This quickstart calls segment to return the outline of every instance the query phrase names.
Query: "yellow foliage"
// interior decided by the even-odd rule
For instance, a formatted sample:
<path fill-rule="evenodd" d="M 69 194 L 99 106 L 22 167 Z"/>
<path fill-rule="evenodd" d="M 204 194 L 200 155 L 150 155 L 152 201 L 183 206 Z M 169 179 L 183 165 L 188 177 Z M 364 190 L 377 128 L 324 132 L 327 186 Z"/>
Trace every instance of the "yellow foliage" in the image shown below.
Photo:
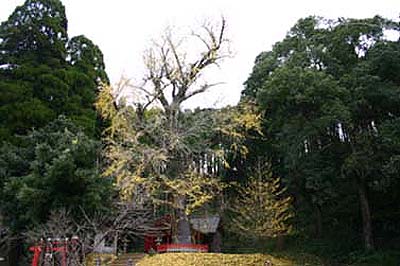
<path fill-rule="evenodd" d="M 123 100 L 117 105 L 113 96 L 114 90 L 110 85 L 102 85 L 96 104 L 96 108 L 103 118 L 109 121 L 109 127 L 105 130 L 103 141 L 105 145 L 104 152 L 106 167 L 103 172 L 103 176 L 115 178 L 115 184 L 119 189 L 121 198 L 126 199 L 134 197 L 136 192 L 145 193 L 157 204 L 165 204 L 175 208 L 180 208 L 188 215 L 205 204 L 213 200 L 225 188 L 217 174 L 218 170 L 210 173 L 204 171 L 204 166 L 200 166 L 201 159 L 195 159 L 203 153 L 214 160 L 209 164 L 215 163 L 217 168 L 230 168 L 227 159 L 233 154 L 241 154 L 244 158 L 248 153 L 248 149 L 245 145 L 245 141 L 250 132 L 260 132 L 260 117 L 254 104 L 243 103 L 235 107 L 229 107 L 213 112 L 205 121 L 213 123 L 211 127 L 209 123 L 194 123 L 199 127 L 191 131 L 187 128 L 179 128 L 185 125 L 184 121 L 178 122 L 180 118 L 160 109 L 140 110 L 140 103 L 135 107 L 124 105 Z M 174 196 L 185 198 L 186 204 L 183 208 L 175 205 Z M 192 142 L 199 142 L 203 145 L 193 145 Z M 220 140 L 213 140 L 217 136 L 221 136 Z M 207 135 L 211 139 L 202 138 Z M 222 143 L 212 143 L 218 141 Z M 201 146 L 202 150 L 197 150 Z"/>
<path fill-rule="evenodd" d="M 232 203 L 231 210 L 236 214 L 232 219 L 232 228 L 238 229 L 237 231 L 246 235 L 251 235 L 259 237 L 275 237 L 287 234 L 291 232 L 292 228 L 290 220 L 293 216 L 292 205 L 292 198 L 289 196 L 282 196 L 285 190 L 281 189 L 280 178 L 273 178 L 268 168 L 264 166 L 256 169 L 256 176 L 251 177 L 245 186 L 238 186 L 238 196 Z"/>
<path fill-rule="evenodd" d="M 114 98 L 112 94 L 112 87 L 108 85 L 104 84 L 100 84 L 100 91 L 97 97 L 97 100 L 95 104 L 96 109 L 103 118 L 107 120 L 111 119 L 115 116 L 117 112 L 114 105 Z"/>
<path fill-rule="evenodd" d="M 230 143 L 230 149 L 231 151 L 244 157 L 246 157 L 248 153 L 248 149 L 245 145 L 246 138 L 250 137 L 250 133 L 254 132 L 262 136 L 261 123 L 261 116 L 257 109 L 256 105 L 250 102 L 241 102 L 238 106 L 232 107 L 228 107 L 224 108 L 219 111 L 218 120 L 219 120 L 217 129 L 220 133 L 224 139 L 224 142 Z"/>
<path fill-rule="evenodd" d="M 211 201 L 215 196 L 222 192 L 226 185 L 224 184 L 217 178 L 200 175 L 193 173 L 187 173 L 183 179 L 170 179 L 163 175 L 160 177 L 163 190 L 174 195 L 179 195 L 185 197 L 186 201 L 184 212 L 189 216 L 193 211 L 202 206 L 206 203 Z M 172 201 L 172 207 L 176 208 L 180 208 L 180 206 L 176 206 Z"/>
<path fill-rule="evenodd" d="M 231 254 L 209 253 L 167 253 L 165 254 L 160 254 L 152 256 L 147 256 L 136 264 L 138 266 L 211 266 L 264 266 L 266 261 L 270 261 L 275 266 L 293 266 L 297 265 L 310 266 L 314 266 L 323 265 L 317 258 L 308 258 L 300 262 L 287 258 L 283 258 L 275 256 L 263 254 Z"/>
<path fill-rule="evenodd" d="M 90 253 L 90 254 L 86 256 L 85 263 L 86 266 L 95 266 L 96 264 L 96 259 L 99 258 L 100 258 L 101 262 L 101 265 L 108 265 L 117 258 L 114 254 L 104 254 L 94 253 Z"/>

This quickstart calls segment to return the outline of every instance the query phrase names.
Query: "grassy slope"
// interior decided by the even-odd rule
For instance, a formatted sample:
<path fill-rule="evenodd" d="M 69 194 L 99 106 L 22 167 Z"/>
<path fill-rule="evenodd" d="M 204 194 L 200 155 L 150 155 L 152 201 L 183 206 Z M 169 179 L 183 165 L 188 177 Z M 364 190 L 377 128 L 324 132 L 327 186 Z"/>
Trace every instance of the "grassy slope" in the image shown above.
<path fill-rule="evenodd" d="M 239 266 L 256 266 L 258 265 L 263 266 L 266 260 L 270 260 L 274 266 L 294 266 L 298 265 L 307 266 L 305 265 L 314 266 L 323 265 L 319 260 L 314 257 L 306 256 L 302 256 L 301 258 L 293 259 L 262 254 L 230 254 L 208 253 L 167 253 L 165 254 L 160 254 L 152 256 L 147 256 L 138 263 L 137 266 L 160 266 L 158 265 L 167 266 L 226 266 L 230 265 Z"/>

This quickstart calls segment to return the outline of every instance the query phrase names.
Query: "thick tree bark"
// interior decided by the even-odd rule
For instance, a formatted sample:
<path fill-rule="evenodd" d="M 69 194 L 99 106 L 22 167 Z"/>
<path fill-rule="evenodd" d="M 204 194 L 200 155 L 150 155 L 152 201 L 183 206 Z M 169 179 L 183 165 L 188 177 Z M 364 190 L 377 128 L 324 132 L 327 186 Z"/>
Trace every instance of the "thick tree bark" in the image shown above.
<path fill-rule="evenodd" d="M 178 208 L 176 209 L 177 227 L 176 235 L 175 240 L 176 238 L 177 243 L 185 243 L 183 244 L 191 243 L 191 235 L 190 224 L 189 219 L 184 210 L 185 210 L 186 200 L 184 196 L 176 196 L 176 201 Z"/>
<path fill-rule="evenodd" d="M 364 246 L 366 250 L 373 250 L 374 248 L 373 236 L 372 229 L 372 222 L 370 210 L 369 203 L 367 195 L 365 180 L 361 179 L 361 181 L 357 183 L 358 187 L 358 192 L 359 196 L 361 213 L 362 217 L 363 229 L 363 236 Z"/>

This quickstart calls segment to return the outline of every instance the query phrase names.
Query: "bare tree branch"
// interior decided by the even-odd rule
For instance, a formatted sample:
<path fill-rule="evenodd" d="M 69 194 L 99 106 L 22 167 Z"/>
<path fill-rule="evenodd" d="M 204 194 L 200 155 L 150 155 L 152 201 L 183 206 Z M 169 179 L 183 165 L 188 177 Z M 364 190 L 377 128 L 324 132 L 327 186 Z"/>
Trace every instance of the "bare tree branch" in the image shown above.
<path fill-rule="evenodd" d="M 106 173 L 114 176 L 123 196 L 128 200 L 137 195 L 137 188 L 144 187 L 151 196 L 153 201 L 170 206 L 181 221 L 186 221 L 186 229 L 189 225 L 187 215 L 197 208 L 212 200 L 223 188 L 219 178 L 210 171 L 204 170 L 205 164 L 220 164 L 221 151 L 211 153 L 210 139 L 216 127 L 213 118 L 207 117 L 208 121 L 203 123 L 197 120 L 197 114 L 183 111 L 182 106 L 183 102 L 210 89 L 222 83 L 202 83 L 200 79 L 202 74 L 212 65 L 217 65 L 224 58 L 228 56 L 225 52 L 225 45 L 229 42 L 224 38 L 225 32 L 225 18 L 218 28 L 206 24 L 196 33 L 177 41 L 172 38 L 171 32 L 167 31 L 161 38 L 162 39 L 144 54 L 144 62 L 147 69 L 143 86 L 132 87 L 136 92 L 143 93 L 147 96 L 145 100 L 135 103 L 136 111 L 144 120 L 137 119 L 130 123 L 115 123 L 115 126 L 123 124 L 130 133 L 110 141 L 111 149 L 106 153 L 111 164 Z M 133 225 L 121 218 L 119 230 L 123 230 Z M 183 45 L 191 45 L 195 48 L 191 57 L 187 54 Z M 162 108 L 155 108 L 143 115 L 146 108 L 150 108 L 154 104 L 160 104 Z M 187 233 L 190 229 L 186 231 L 183 241 L 188 241 Z M 143 228 L 135 223 L 135 229 Z M 200 41 L 203 45 L 195 47 Z M 199 117 L 208 116 L 203 113 Z M 196 49 L 203 49 L 199 53 Z M 125 121 L 131 121 L 127 117 Z M 126 117 L 124 113 L 122 119 Z M 168 196 L 164 197 L 167 192 Z"/>
<path fill-rule="evenodd" d="M 207 84 L 203 84 L 200 88 L 195 90 L 191 92 L 186 94 L 183 98 L 183 102 L 184 101 L 196 95 L 207 91 L 209 88 L 223 84 L 225 84 L 222 82 L 217 82 L 219 83 Z"/>

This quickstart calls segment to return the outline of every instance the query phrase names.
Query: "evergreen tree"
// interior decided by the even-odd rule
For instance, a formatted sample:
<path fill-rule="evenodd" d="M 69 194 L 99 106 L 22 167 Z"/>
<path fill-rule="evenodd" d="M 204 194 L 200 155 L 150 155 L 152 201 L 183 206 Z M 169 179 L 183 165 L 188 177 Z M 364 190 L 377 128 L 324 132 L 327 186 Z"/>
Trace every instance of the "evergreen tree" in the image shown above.
<path fill-rule="evenodd" d="M 98 119 L 93 106 L 95 100 L 97 88 L 100 82 L 108 83 L 102 54 L 99 48 L 88 39 L 83 36 L 74 37 L 69 41 L 67 33 L 67 21 L 64 7 L 59 0 L 28 0 L 21 6 L 17 7 L 8 20 L 2 23 L 0 27 L 0 90 L 1 94 L 0 121 L 0 141 L 18 141 L 14 138 L 15 134 L 23 135 L 35 128 L 41 128 L 61 114 L 69 117 L 78 125 L 82 126 L 87 134 L 94 137 L 98 134 Z"/>
<path fill-rule="evenodd" d="M 265 114 L 265 135 L 273 150 L 268 155 L 277 164 L 274 168 L 285 180 L 295 197 L 297 207 L 304 216 L 315 217 L 317 231 L 321 234 L 323 219 L 330 224 L 335 224 L 334 219 L 343 219 L 341 224 L 350 224 L 353 232 L 356 227 L 354 213 L 358 210 L 361 215 L 362 236 L 365 249 L 373 249 L 373 226 L 371 198 L 378 192 L 382 197 L 386 195 L 379 185 L 384 181 L 396 186 L 396 179 L 388 177 L 384 170 L 391 158 L 395 158 L 399 152 L 395 149 L 389 151 L 383 143 L 384 134 L 388 124 L 397 123 L 400 89 L 397 76 L 392 71 L 398 69 L 398 52 L 399 42 L 388 40 L 383 33 L 388 30 L 398 31 L 398 24 L 380 17 L 359 20 L 355 19 L 340 19 L 336 21 L 325 20 L 321 18 L 310 17 L 301 20 L 292 28 L 283 41 L 276 43 L 271 51 L 262 53 L 257 59 L 253 72 L 247 81 L 243 94 L 243 98 L 256 98 Z M 337 213 L 327 214 L 328 210 L 337 211 L 334 202 L 341 202 L 345 207 L 352 206 L 353 212 L 348 207 L 339 211 L 344 214 L 339 218 Z M 353 204 L 357 198 L 360 206 Z M 307 212 L 315 214 L 310 216 Z"/>
<path fill-rule="evenodd" d="M 53 67 L 65 66 L 66 50 L 66 45 L 68 40 L 67 29 L 67 22 L 64 5 L 58 0 L 27 0 L 23 5 L 16 8 L 7 21 L 2 23 L 0 29 L 0 37 L 1 41 L 0 48 L 0 65 L 7 64 L 17 65 L 29 63 L 36 65 L 44 64 Z"/>
<path fill-rule="evenodd" d="M 79 205 L 90 214 L 105 207 L 110 202 L 112 194 L 111 182 L 107 179 L 99 177 L 98 165 L 97 160 L 100 149 L 100 144 L 85 135 L 82 130 L 64 117 L 60 117 L 39 130 L 31 132 L 28 136 L 24 137 L 26 146 L 22 148 L 17 146 L 5 145 L 1 146 L 0 164 L 1 170 L 0 175 L 2 187 L 0 212 L 4 215 L 4 220 L 16 233 L 33 225 L 45 222 L 50 212 L 54 210 L 67 209 L 79 214 Z"/>

